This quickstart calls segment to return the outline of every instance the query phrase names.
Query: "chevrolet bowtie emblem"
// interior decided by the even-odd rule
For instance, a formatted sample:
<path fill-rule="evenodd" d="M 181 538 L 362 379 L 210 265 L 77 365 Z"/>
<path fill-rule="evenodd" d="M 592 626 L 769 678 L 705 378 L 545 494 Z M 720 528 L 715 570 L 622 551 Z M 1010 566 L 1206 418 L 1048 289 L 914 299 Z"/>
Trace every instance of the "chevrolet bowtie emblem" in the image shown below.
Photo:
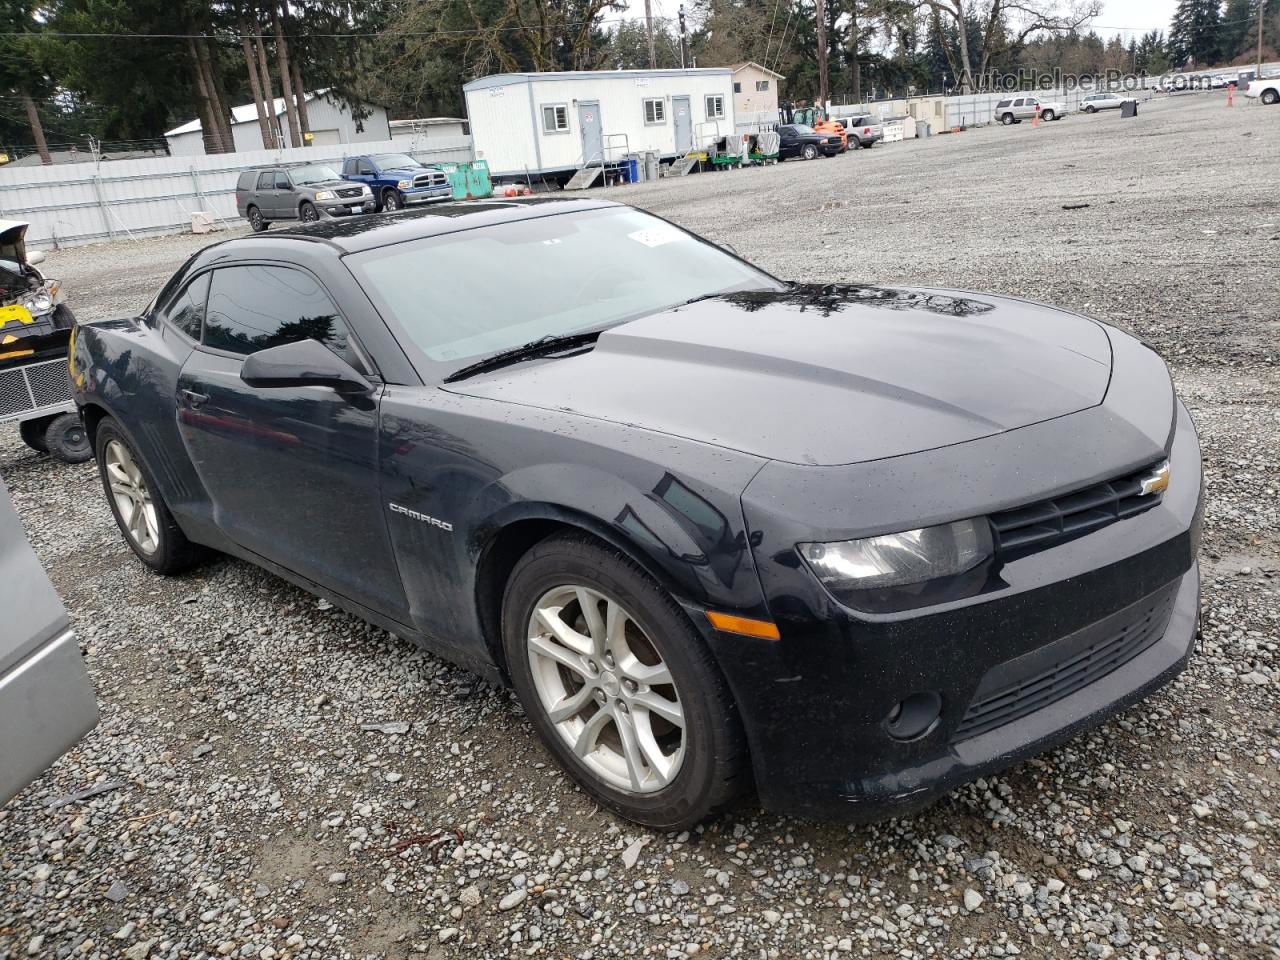
<path fill-rule="evenodd" d="M 1168 488 L 1170 479 L 1170 464 L 1166 461 L 1140 480 L 1141 487 L 1139 495 L 1145 496 L 1162 492 Z"/>

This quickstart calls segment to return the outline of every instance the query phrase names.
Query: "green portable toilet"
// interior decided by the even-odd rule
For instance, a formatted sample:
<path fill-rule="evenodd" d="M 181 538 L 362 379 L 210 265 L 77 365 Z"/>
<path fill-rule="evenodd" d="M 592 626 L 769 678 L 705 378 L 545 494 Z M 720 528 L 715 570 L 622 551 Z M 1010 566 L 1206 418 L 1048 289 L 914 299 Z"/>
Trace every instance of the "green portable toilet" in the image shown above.
<path fill-rule="evenodd" d="M 456 200 L 479 199 L 491 197 L 493 192 L 487 161 L 477 160 L 470 162 L 457 163 L 447 162 L 434 165 L 445 173 L 452 188 L 452 197 Z"/>

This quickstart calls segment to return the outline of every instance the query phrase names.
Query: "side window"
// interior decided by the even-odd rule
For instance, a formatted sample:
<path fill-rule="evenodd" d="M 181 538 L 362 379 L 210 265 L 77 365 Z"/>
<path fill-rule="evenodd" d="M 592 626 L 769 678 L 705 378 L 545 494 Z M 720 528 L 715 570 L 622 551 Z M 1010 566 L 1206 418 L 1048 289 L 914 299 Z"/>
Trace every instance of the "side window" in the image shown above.
<path fill-rule="evenodd" d="M 374 175 L 374 170 L 372 166 L 368 161 L 362 159 L 357 161 L 356 168 L 356 173 L 360 175 Z"/>
<path fill-rule="evenodd" d="M 736 94 L 740 94 L 742 91 L 741 86 L 742 88 L 741 82 L 733 82 L 733 92 Z"/>
<path fill-rule="evenodd" d="M 166 309 L 166 315 L 169 322 L 188 337 L 198 342 L 201 336 L 201 331 L 210 284 L 211 273 L 206 272 L 195 279 L 178 295 Z"/>
<path fill-rule="evenodd" d="M 543 133 L 550 133 L 567 132 L 569 128 L 567 109 L 567 105 L 563 104 L 542 105 Z"/>
<path fill-rule="evenodd" d="M 719 95 L 709 95 L 705 97 L 705 108 L 707 119 L 718 119 L 724 117 L 724 110 L 723 97 Z"/>
<path fill-rule="evenodd" d="M 759 80 L 755 82 L 755 87 L 758 92 L 765 92 L 769 90 L 769 80 Z"/>
<path fill-rule="evenodd" d="M 1019 107 L 1024 105 L 1024 98 L 1019 98 L 1013 101 L 1013 107 Z"/>
<path fill-rule="evenodd" d="M 660 124 L 665 122 L 665 101 L 661 98 L 648 98 L 643 100 L 644 114 L 644 122 L 647 124 Z"/>
<path fill-rule="evenodd" d="M 279 190 L 292 190 L 292 184 L 286 171 L 277 171 L 275 177 L 275 188 Z"/>
<path fill-rule="evenodd" d="M 362 366 L 349 341 L 349 328 L 324 290 L 310 275 L 299 270 L 276 266 L 243 265 L 221 268 L 214 272 L 205 319 L 203 342 L 206 346 L 246 356 L 266 348 L 309 339 L 317 340 L 358 369 Z"/>
<path fill-rule="evenodd" d="M 259 175 L 257 185 L 257 190 L 269 190 L 274 189 L 275 183 L 275 172 L 266 172 Z"/>

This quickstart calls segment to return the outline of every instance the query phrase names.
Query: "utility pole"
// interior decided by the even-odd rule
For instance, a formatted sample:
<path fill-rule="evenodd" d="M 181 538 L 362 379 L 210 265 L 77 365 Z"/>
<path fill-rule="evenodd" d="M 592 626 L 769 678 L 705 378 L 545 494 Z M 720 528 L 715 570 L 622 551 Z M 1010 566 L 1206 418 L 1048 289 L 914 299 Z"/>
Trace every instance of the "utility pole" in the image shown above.
<path fill-rule="evenodd" d="M 1263 33 L 1265 0 L 1258 0 L 1258 42 L 1256 60 L 1256 66 L 1255 79 L 1262 79 Z"/>
<path fill-rule="evenodd" d="M 685 7 L 681 4 L 678 11 L 678 19 L 680 35 L 681 69 L 687 68 L 688 56 L 686 22 Z"/>
<path fill-rule="evenodd" d="M 645 0 L 645 20 L 649 65 L 649 69 L 656 69 L 656 56 L 652 17 L 651 0 Z"/>
<path fill-rule="evenodd" d="M 825 115 L 828 96 L 828 80 L 827 41 L 825 17 L 825 0 L 815 0 L 816 29 L 817 39 L 817 55 L 819 75 L 819 105 Z"/>

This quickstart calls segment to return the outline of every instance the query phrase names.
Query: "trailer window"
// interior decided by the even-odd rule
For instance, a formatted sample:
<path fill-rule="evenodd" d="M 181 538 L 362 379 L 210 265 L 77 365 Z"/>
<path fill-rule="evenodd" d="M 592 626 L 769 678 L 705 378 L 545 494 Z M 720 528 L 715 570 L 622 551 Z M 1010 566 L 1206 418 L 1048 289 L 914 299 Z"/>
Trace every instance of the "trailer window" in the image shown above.
<path fill-rule="evenodd" d="M 542 106 L 543 127 L 544 133 L 568 132 L 569 127 L 566 104 L 549 104 Z"/>
<path fill-rule="evenodd" d="M 644 118 L 646 124 L 660 124 L 665 122 L 665 100 L 662 98 L 651 98 L 643 100 L 644 108 Z"/>
<path fill-rule="evenodd" d="M 722 95 L 708 95 L 705 99 L 706 117 L 709 119 L 719 119 L 724 117 L 724 103 Z"/>
<path fill-rule="evenodd" d="M 758 92 L 765 92 L 769 90 L 769 80 L 759 80 L 755 82 L 755 87 Z"/>

